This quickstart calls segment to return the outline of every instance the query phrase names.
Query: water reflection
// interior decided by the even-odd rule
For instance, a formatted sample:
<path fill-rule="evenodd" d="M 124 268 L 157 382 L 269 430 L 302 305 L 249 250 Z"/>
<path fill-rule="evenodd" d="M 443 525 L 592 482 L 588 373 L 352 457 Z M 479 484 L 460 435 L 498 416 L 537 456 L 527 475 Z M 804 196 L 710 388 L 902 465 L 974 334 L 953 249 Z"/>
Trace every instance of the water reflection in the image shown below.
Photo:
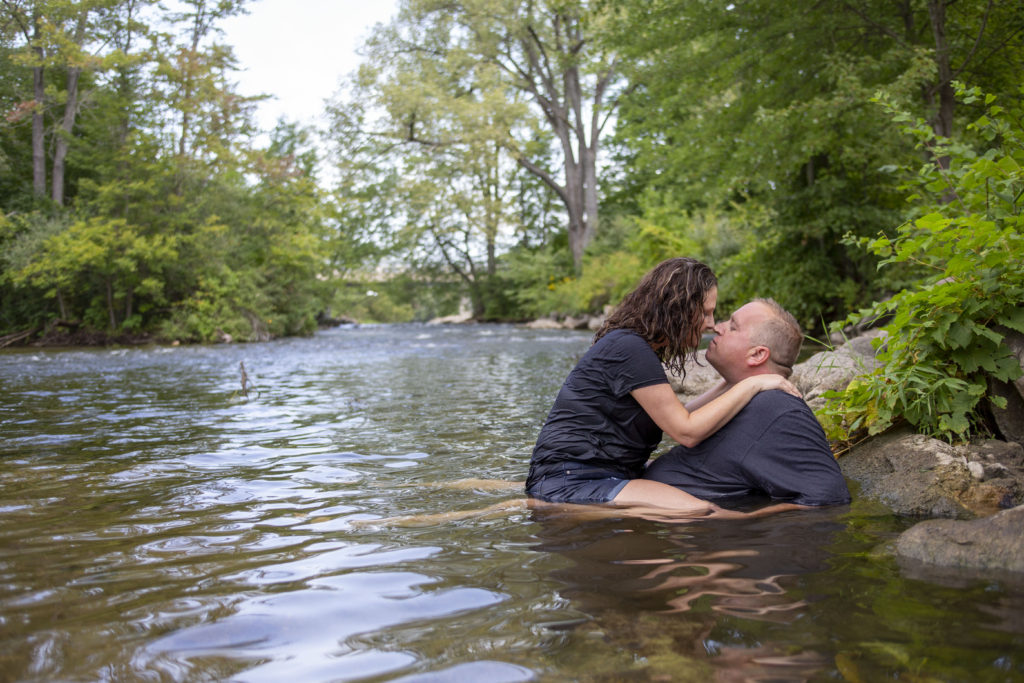
<path fill-rule="evenodd" d="M 830 559 L 829 546 L 845 527 L 839 519 L 844 508 L 782 514 L 777 517 L 738 521 L 696 521 L 684 524 L 661 524 L 631 520 L 605 520 L 588 522 L 584 531 L 569 515 L 536 510 L 533 514 L 541 527 L 536 550 L 557 553 L 569 559 L 571 564 L 552 573 L 561 585 L 560 593 L 592 618 L 574 627 L 600 631 L 608 641 L 642 645 L 636 650 L 653 663 L 649 667 L 655 675 L 683 666 L 708 674 L 715 670 L 717 680 L 804 680 L 831 666 L 832 656 L 825 637 L 794 652 L 793 641 L 752 640 L 723 626 L 721 615 L 788 626 L 806 617 L 805 607 L 820 598 L 806 591 L 799 577 L 825 569 Z M 630 619 L 635 613 L 670 615 L 651 621 Z"/>
<path fill-rule="evenodd" d="M 420 573 L 375 571 L 346 573 L 309 578 L 304 588 L 246 598 L 231 605 L 231 613 L 211 622 L 183 628 L 148 645 L 142 657 L 148 669 L 161 667 L 161 653 L 171 653 L 173 662 L 200 660 L 211 657 L 224 658 L 226 653 L 240 664 L 259 662 L 272 653 L 273 660 L 245 669 L 245 681 L 279 681 L 299 675 L 300 680 L 330 680 L 343 671 L 348 679 L 403 668 L 416 661 L 415 654 L 372 650 L 346 645 L 346 641 L 366 631 L 377 631 L 415 619 L 455 618 L 463 611 L 484 608 L 502 601 L 502 595 L 472 588 L 436 589 L 434 580 Z M 347 548 L 335 562 L 325 561 L 315 569 L 336 572 L 346 566 L 348 557 L 358 558 L 356 565 L 380 566 L 429 556 L 430 552 L 380 555 L 364 549 L 353 554 Z"/>

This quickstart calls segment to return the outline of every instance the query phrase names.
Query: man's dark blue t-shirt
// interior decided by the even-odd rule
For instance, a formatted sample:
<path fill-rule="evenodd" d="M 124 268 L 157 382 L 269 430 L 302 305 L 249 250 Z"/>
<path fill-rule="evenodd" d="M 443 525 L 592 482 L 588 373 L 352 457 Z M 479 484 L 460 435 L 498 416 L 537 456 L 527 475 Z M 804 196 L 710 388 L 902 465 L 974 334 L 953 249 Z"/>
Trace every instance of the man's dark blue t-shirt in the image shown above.
<path fill-rule="evenodd" d="M 675 486 L 699 498 L 712 499 L 766 494 L 772 498 L 798 504 L 815 506 L 848 503 L 850 499 L 848 488 L 819 423 L 804 401 L 783 391 L 761 391 L 725 426 L 693 448 L 678 446 L 653 461 L 642 477 Z"/>
<path fill-rule="evenodd" d="M 662 438 L 662 432 L 630 394 L 634 389 L 669 382 L 660 360 L 647 342 L 634 331 L 612 330 L 591 346 L 568 376 L 558 394 L 534 448 L 527 488 L 539 477 L 558 470 L 582 467 L 604 470 L 609 475 L 630 479 L 639 477 L 647 460 Z"/>

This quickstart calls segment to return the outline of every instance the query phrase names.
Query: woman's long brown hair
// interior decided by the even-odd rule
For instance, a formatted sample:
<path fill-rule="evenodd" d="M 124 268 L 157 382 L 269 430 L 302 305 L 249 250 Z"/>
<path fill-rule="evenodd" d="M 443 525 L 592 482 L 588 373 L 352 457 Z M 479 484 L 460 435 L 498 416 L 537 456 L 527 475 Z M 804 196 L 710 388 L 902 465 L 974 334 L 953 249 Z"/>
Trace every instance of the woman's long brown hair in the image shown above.
<path fill-rule="evenodd" d="M 614 329 L 627 329 L 636 332 L 650 344 L 662 362 L 674 373 L 685 375 L 684 365 L 688 357 L 693 357 L 699 342 L 704 313 L 704 302 L 711 289 L 717 286 L 717 278 L 708 266 L 692 258 L 678 257 L 664 261 L 650 270 L 607 318 L 594 337 L 595 342 Z"/>

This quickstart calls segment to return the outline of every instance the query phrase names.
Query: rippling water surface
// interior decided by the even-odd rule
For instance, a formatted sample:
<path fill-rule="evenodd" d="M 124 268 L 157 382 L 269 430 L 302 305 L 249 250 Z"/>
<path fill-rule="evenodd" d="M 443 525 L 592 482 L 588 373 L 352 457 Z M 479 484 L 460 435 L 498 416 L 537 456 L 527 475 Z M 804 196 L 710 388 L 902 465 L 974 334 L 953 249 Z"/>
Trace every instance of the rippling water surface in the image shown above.
<path fill-rule="evenodd" d="M 589 334 L 526 330 L 503 326 L 434 327 L 410 325 L 334 329 L 309 338 L 250 345 L 100 350 L 15 350 L 0 355 L 0 681 L 510 681 L 901 680 L 1024 681 L 1024 585 L 1011 577 L 929 576 L 895 564 L 880 548 L 907 525 L 866 505 L 788 514 L 754 521 L 677 524 L 545 514 L 519 507 L 440 521 L 438 513 L 476 510 L 521 496 L 519 489 L 447 485 L 468 478 L 522 481 L 537 431 L 566 373 L 589 343 Z"/>

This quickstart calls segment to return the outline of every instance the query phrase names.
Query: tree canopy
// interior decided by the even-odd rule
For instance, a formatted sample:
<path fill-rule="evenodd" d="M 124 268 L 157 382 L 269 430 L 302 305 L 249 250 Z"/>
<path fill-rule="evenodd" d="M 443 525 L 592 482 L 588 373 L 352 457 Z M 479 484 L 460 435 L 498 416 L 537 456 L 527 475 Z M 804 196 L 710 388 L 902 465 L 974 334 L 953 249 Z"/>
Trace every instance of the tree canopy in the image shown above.
<path fill-rule="evenodd" d="M 8 332 L 26 326 L 94 329 L 112 335 L 147 334 L 182 340 L 259 339 L 311 331 L 324 300 L 325 251 L 330 241 L 328 197 L 316 178 L 315 147 L 309 133 L 284 123 L 271 135 L 272 143 L 263 149 L 252 146 L 254 100 L 235 93 L 232 75 L 237 66 L 231 50 L 220 41 L 218 23 L 243 9 L 240 1 L 187 0 L 173 13 L 149 0 L 3 1 L 0 97 L 6 115 L 0 133 L 0 159 L 6 167 L 0 186 L 3 219 L 0 225 L 0 299 L 3 303 L 2 327 Z"/>
<path fill-rule="evenodd" d="M 708 214 L 737 223 L 745 240 L 730 257 L 714 263 L 726 278 L 723 290 L 731 302 L 771 293 L 807 324 L 836 317 L 894 285 L 876 276 L 874 260 L 840 242 L 844 234 L 868 235 L 900 222 L 904 206 L 893 169 L 920 154 L 871 98 L 879 91 L 928 121 L 938 136 L 951 137 L 975 113 L 971 107 L 957 106 L 951 92 L 956 78 L 994 93 L 1018 97 L 1024 17 L 1014 2 L 829 2 L 781 5 L 757 0 L 710 4 L 692 0 L 614 2 L 617 17 L 610 39 L 626 53 L 633 90 L 623 104 L 616 138 L 622 170 L 614 201 L 660 228 L 688 232 Z M 659 217 L 672 214 L 674 225 Z"/>

